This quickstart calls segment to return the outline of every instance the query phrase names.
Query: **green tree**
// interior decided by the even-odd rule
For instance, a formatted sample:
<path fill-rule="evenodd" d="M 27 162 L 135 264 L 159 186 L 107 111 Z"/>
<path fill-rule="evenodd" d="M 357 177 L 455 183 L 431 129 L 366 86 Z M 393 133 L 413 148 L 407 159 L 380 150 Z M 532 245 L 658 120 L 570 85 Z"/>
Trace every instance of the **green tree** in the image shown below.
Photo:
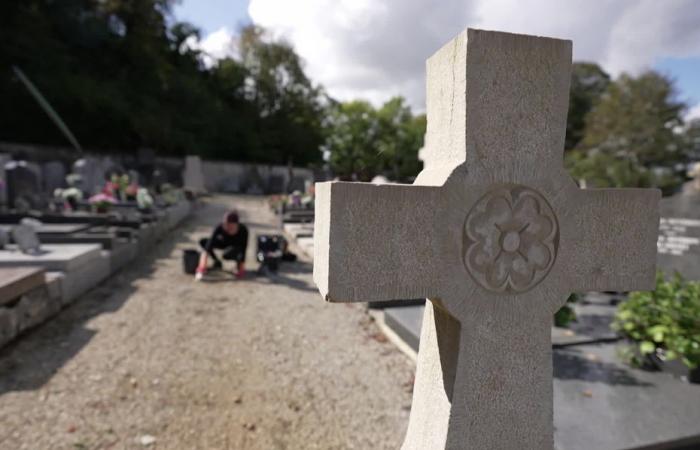
<path fill-rule="evenodd" d="M 425 115 L 413 116 L 410 108 L 402 97 L 396 97 L 389 100 L 377 110 L 366 101 L 356 101 L 337 104 L 331 116 L 325 148 L 330 152 L 330 165 L 335 174 L 344 179 L 353 179 L 368 181 L 378 174 L 386 175 L 394 181 L 409 182 L 421 171 L 422 164 L 418 159 L 418 150 L 422 147 L 426 124 Z"/>
<path fill-rule="evenodd" d="M 378 147 L 380 136 L 380 130 L 376 111 L 367 101 L 357 101 L 337 104 L 332 110 L 327 138 L 325 146 L 330 154 L 329 162 L 332 170 L 340 179 L 349 180 L 369 181 L 376 175 L 379 162 Z"/>
<path fill-rule="evenodd" d="M 599 100 L 601 96 L 606 90 L 610 82 L 610 76 L 595 63 L 579 62 L 573 64 L 572 69 L 571 83 L 565 147 L 567 150 L 572 149 L 579 143 L 583 136 L 585 127 L 585 117 Z"/>
<path fill-rule="evenodd" d="M 676 99 L 673 82 L 663 75 L 650 71 L 635 77 L 624 74 L 608 86 L 600 100 L 587 115 L 584 135 L 574 151 L 567 154 L 567 163 L 574 178 L 583 179 L 598 187 L 643 187 L 654 186 L 662 188 L 667 193 L 672 192 L 683 180 L 676 167 L 686 159 L 686 149 L 682 136 L 678 131 L 682 125 L 681 114 L 686 105 Z"/>
<path fill-rule="evenodd" d="M 684 132 L 684 138 L 689 158 L 693 161 L 700 161 L 700 118 L 697 118 L 690 121 L 686 126 Z"/>
<path fill-rule="evenodd" d="M 272 40 L 261 28 L 248 28 L 241 33 L 241 58 L 224 59 L 210 68 L 203 64 L 201 52 L 188 45 L 201 34 L 194 25 L 175 21 L 171 13 L 173 0 L 7 0 L 0 15 L 0 115 L 0 140 L 67 146 L 64 137 L 13 75 L 12 66 L 17 65 L 42 92 L 86 149 L 134 152 L 145 145 L 165 154 L 179 155 L 197 153 L 205 157 L 285 164 L 291 160 L 296 164 L 320 162 L 324 112 L 328 100 L 320 87 L 313 84 L 304 73 L 301 61 L 290 45 Z"/>
<path fill-rule="evenodd" d="M 385 103 L 377 112 L 379 131 L 378 149 L 380 158 L 380 171 L 387 174 L 395 181 L 411 181 L 422 170 L 422 164 L 418 159 L 418 151 L 423 145 L 426 124 L 425 115 L 414 117 L 409 106 L 405 104 L 405 100 L 401 97 L 394 97 Z"/>
<path fill-rule="evenodd" d="M 302 62 L 290 44 L 282 40 L 274 40 L 260 27 L 250 26 L 241 30 L 239 49 L 242 64 L 247 72 L 246 84 L 247 96 L 256 106 L 259 114 L 258 127 L 265 153 L 260 156 L 271 162 L 290 161 L 297 163 L 312 163 L 321 161 L 320 146 L 324 140 L 322 124 L 328 100 L 322 88 L 312 83 L 303 70 Z"/>

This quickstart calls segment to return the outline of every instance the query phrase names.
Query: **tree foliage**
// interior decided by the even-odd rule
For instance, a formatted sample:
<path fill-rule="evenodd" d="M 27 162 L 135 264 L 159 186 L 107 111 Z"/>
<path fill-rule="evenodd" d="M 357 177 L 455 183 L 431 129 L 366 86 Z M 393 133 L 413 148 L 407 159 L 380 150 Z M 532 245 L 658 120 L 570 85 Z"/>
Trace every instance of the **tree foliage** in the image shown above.
<path fill-rule="evenodd" d="M 684 136 L 680 131 L 683 123 L 681 115 L 686 105 L 676 99 L 672 81 L 660 74 L 650 71 L 635 77 L 624 74 L 608 86 L 600 100 L 586 116 L 584 135 L 574 150 L 568 154 L 567 161 L 573 176 L 579 179 L 585 179 L 598 187 L 614 186 L 643 187 L 657 186 L 671 193 L 682 181 L 680 168 L 687 157 L 687 148 Z"/>
<path fill-rule="evenodd" d="M 337 104 L 333 109 L 329 126 L 326 147 L 330 155 L 330 165 L 335 174 L 344 179 L 354 179 L 369 182 L 375 175 L 382 174 L 395 181 L 407 182 L 412 180 L 422 168 L 422 164 L 418 159 L 418 150 L 422 147 L 426 124 L 424 115 L 414 116 L 402 97 L 394 97 L 377 110 L 366 101 L 355 101 Z"/>
<path fill-rule="evenodd" d="M 585 126 L 585 117 L 599 101 L 601 96 L 606 90 L 610 82 L 610 76 L 599 66 L 595 63 L 577 62 L 572 64 L 572 70 L 569 105 L 566 136 L 566 149 L 573 149 L 581 140 L 584 134 Z"/>
<path fill-rule="evenodd" d="M 319 148 L 323 138 L 321 126 L 326 95 L 305 76 L 299 57 L 288 44 L 273 40 L 257 27 L 242 30 L 241 59 L 228 59 L 208 68 L 203 62 L 202 54 L 188 43 L 199 38 L 199 30 L 191 24 L 174 22 L 171 14 L 172 0 L 9 0 L 3 3 L 3 13 L 0 17 L 0 99 L 0 140 L 65 145 L 65 140 L 11 73 L 13 64 L 20 67 L 47 98 L 86 148 L 131 151 L 147 146 L 166 154 L 180 155 L 194 153 L 207 157 L 265 162 L 306 164 L 321 161 Z"/>

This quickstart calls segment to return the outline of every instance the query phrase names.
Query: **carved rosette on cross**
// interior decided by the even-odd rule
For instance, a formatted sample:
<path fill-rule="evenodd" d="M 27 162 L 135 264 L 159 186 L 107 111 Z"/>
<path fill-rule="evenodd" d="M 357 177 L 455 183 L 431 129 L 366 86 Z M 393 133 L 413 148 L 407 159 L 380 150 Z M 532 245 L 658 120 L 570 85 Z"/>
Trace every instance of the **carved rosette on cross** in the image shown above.
<path fill-rule="evenodd" d="M 520 185 L 506 185 L 493 188 L 478 201 L 468 215 L 465 224 L 464 262 L 467 270 L 476 282 L 486 289 L 497 293 L 524 292 L 532 288 L 546 276 L 553 264 L 558 248 L 558 224 L 554 212 L 543 196 L 533 189 Z"/>

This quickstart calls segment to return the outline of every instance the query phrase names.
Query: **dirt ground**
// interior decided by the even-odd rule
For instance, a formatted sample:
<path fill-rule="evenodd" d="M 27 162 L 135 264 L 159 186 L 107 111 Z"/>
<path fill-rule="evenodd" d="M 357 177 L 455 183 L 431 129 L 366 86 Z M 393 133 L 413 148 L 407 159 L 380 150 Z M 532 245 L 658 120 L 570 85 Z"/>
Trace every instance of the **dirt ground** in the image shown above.
<path fill-rule="evenodd" d="M 208 198 L 187 223 L 173 233 L 153 251 L 72 305 L 51 321 L 26 334 L 0 352 L 0 449 L 364 449 L 395 449 L 400 446 L 410 410 L 413 364 L 385 340 L 360 304 L 325 304 L 313 285 L 309 261 L 288 264 L 276 277 L 196 283 L 182 272 L 181 250 L 192 247 L 232 204 L 238 207 L 252 234 L 279 230 L 274 216 L 259 197 L 216 197 Z M 252 238 L 247 261 L 254 260 Z"/>

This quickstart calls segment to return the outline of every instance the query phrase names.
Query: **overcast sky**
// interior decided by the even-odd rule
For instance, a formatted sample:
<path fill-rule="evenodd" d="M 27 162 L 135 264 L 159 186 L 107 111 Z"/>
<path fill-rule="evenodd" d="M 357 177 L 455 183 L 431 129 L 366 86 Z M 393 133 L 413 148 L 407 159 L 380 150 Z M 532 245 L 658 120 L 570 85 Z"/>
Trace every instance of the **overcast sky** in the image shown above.
<path fill-rule="evenodd" d="M 304 60 L 310 77 L 325 86 L 331 95 L 342 100 L 365 98 L 377 103 L 396 95 L 404 95 L 415 108 L 423 110 L 425 97 L 424 64 L 426 58 L 466 27 L 488 29 L 572 39 L 574 43 L 574 59 L 595 61 L 614 76 L 623 71 L 636 73 L 649 67 L 660 70 L 676 79 L 680 97 L 692 106 L 692 116 L 700 117 L 700 4 L 693 0 L 440 0 L 244 0 L 183 0 L 174 12 L 178 20 L 190 21 L 203 30 L 201 46 L 217 58 L 230 52 L 236 31 L 241 25 L 253 22 L 269 29 L 290 41 Z"/>

